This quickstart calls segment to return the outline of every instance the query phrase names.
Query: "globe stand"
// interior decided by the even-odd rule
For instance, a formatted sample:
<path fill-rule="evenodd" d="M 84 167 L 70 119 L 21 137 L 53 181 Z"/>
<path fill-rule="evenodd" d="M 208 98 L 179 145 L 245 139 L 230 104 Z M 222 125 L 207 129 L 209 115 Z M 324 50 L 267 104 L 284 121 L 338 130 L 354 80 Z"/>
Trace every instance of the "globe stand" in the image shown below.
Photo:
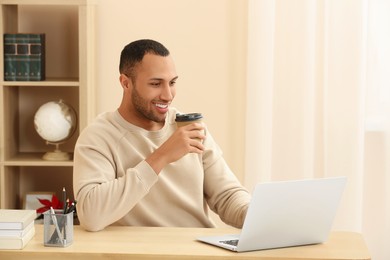
<path fill-rule="evenodd" d="M 42 158 L 45 160 L 54 161 L 67 161 L 72 159 L 72 157 L 70 153 L 61 151 L 59 148 L 60 143 L 54 143 L 46 142 L 47 144 L 51 144 L 56 146 L 55 150 L 52 152 L 46 152 L 43 156 Z"/>

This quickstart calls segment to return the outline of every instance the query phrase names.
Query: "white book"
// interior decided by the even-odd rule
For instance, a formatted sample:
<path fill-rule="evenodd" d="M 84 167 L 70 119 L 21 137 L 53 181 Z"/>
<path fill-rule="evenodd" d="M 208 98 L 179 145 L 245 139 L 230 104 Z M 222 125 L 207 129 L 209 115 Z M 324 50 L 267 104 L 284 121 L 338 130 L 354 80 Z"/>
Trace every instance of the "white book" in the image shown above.
<path fill-rule="evenodd" d="M 22 230 L 26 228 L 30 223 L 34 221 L 37 215 L 35 210 L 29 210 L 7 209 L 0 209 L 0 230 Z"/>
<path fill-rule="evenodd" d="M 23 229 L 0 229 L 0 239 L 2 238 L 13 237 L 20 238 L 26 235 L 30 230 L 30 229 L 34 228 L 34 221 L 33 220 L 27 227 Z"/>
<path fill-rule="evenodd" d="M 22 237 L 0 237 L 0 249 L 23 249 L 32 238 L 34 237 L 35 233 L 35 227 L 33 227 Z"/>

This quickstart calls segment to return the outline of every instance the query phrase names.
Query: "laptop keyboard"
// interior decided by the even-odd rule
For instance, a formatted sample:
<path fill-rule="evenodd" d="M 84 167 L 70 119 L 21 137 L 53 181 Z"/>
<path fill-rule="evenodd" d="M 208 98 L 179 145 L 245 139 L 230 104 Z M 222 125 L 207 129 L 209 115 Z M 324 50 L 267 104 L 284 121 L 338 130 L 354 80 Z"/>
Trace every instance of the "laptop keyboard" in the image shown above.
<path fill-rule="evenodd" d="M 233 239 L 235 240 L 226 240 L 218 241 L 221 243 L 230 245 L 235 246 L 237 246 L 239 240 L 237 239 Z"/>

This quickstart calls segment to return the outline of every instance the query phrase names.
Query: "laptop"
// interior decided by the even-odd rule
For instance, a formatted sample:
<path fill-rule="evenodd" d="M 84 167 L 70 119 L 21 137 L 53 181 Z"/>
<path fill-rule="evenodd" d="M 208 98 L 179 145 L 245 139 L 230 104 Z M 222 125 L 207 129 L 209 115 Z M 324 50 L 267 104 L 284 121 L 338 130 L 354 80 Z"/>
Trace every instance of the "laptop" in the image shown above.
<path fill-rule="evenodd" d="M 242 229 L 240 234 L 217 236 L 198 237 L 197 240 L 206 243 L 234 251 L 240 252 L 305 245 L 322 243 L 326 241 L 329 235 L 346 182 L 346 177 L 331 177 L 333 178 L 309 179 L 274 182 L 260 183 L 256 185 L 253 194 Z"/>

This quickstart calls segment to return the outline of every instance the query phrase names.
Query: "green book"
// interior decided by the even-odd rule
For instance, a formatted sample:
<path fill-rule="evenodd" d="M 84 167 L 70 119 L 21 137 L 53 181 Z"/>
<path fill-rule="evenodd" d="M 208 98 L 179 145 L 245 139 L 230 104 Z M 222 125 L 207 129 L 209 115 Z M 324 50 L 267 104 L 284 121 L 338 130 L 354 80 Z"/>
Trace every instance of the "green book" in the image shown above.
<path fill-rule="evenodd" d="M 15 34 L 4 34 L 4 80 L 9 81 L 38 81 L 45 80 L 45 34 L 32 34 L 19 33 Z"/>

